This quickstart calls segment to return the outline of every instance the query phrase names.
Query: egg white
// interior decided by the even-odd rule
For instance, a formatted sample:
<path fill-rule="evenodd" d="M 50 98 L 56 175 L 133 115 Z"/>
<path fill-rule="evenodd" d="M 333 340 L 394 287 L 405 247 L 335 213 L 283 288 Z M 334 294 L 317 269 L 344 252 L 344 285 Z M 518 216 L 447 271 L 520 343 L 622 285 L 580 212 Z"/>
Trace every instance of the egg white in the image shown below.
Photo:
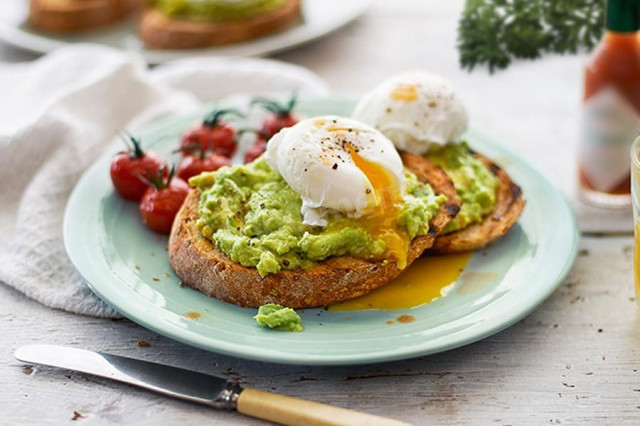
<path fill-rule="evenodd" d="M 300 194 L 303 203 L 301 211 L 306 225 L 327 226 L 327 216 L 333 211 L 340 212 L 352 218 L 361 217 L 364 212 L 378 204 L 373 186 L 365 174 L 356 166 L 347 146 L 353 147 L 361 157 L 382 167 L 395 179 L 400 191 L 404 193 L 405 185 L 402 161 L 392 142 L 380 132 L 371 127 L 352 119 L 336 116 L 323 116 L 304 120 L 292 127 L 284 129 L 272 137 L 268 143 L 265 158 L 269 165 L 280 174 L 293 190 Z"/>
<path fill-rule="evenodd" d="M 398 149 L 424 155 L 434 145 L 443 145 L 450 142 L 457 142 L 463 132 L 467 129 L 468 117 L 465 105 L 446 80 L 425 71 L 415 70 L 391 77 L 363 96 L 354 110 L 352 117 L 369 125 L 380 131 L 390 139 Z M 405 96 L 408 92 L 412 96 Z"/>

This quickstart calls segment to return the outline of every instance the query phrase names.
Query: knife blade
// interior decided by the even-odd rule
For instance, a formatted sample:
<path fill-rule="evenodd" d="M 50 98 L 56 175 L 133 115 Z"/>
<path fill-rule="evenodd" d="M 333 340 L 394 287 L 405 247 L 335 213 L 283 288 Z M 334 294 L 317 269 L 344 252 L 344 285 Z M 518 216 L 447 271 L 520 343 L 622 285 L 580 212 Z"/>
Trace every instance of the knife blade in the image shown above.
<path fill-rule="evenodd" d="M 236 400 L 240 390 L 240 386 L 222 378 L 175 367 L 125 357 L 68 347 L 42 344 L 35 344 L 21 347 L 14 354 L 15 358 L 23 362 L 38 364 L 78 371 L 126 383 L 157 392 L 165 395 L 219 408 L 234 409 Z"/>
<path fill-rule="evenodd" d="M 288 425 L 302 425 L 333 426 L 357 424 L 362 425 L 407 425 L 407 423 L 359 412 L 253 389 L 245 389 L 235 382 L 212 375 L 156 363 L 110 354 L 62 346 L 42 344 L 35 344 L 19 347 L 14 354 L 15 358 L 25 363 L 38 364 L 78 371 L 126 383 L 173 397 L 209 406 L 217 409 L 236 410 L 244 414 Z"/>

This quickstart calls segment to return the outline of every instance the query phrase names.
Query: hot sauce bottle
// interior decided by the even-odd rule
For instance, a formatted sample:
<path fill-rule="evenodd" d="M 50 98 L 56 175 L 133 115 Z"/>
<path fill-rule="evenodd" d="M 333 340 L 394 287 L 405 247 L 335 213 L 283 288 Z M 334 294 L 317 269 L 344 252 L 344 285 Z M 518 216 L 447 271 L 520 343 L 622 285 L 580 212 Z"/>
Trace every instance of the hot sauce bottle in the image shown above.
<path fill-rule="evenodd" d="M 631 144 L 640 131 L 640 43 L 638 39 L 638 31 L 640 27 L 640 0 L 608 0 L 607 5 L 605 34 L 585 70 L 583 111 L 579 149 L 579 195 L 582 200 L 590 204 L 603 207 L 629 207 L 631 202 L 630 189 L 630 164 L 629 153 Z"/>

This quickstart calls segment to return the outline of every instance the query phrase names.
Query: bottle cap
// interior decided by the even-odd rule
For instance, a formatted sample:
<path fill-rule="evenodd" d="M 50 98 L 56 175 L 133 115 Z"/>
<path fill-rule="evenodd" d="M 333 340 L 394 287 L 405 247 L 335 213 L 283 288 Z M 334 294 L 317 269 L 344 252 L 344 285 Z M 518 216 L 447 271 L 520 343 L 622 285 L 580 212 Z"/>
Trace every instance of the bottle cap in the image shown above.
<path fill-rule="evenodd" d="M 606 21 L 606 26 L 607 30 L 618 32 L 634 32 L 640 29 L 640 0 L 607 0 Z"/>

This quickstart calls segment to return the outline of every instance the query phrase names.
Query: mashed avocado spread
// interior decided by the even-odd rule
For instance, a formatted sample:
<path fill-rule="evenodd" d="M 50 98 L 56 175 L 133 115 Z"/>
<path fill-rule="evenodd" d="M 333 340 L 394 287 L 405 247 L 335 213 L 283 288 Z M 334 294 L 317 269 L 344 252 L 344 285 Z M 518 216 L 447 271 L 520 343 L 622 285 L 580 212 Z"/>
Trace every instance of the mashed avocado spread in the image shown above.
<path fill-rule="evenodd" d="M 280 8 L 286 4 L 287 0 L 151 0 L 153 6 L 167 16 L 212 22 L 235 21 L 247 19 L 256 16 L 269 13 Z"/>
<path fill-rule="evenodd" d="M 276 304 L 266 304 L 259 307 L 258 313 L 253 317 L 259 325 L 264 326 L 281 331 L 301 332 L 304 328 L 300 316 L 292 309 Z"/>
<path fill-rule="evenodd" d="M 431 161 L 442 167 L 451 179 L 462 202 L 461 209 L 457 216 L 445 227 L 443 233 L 449 233 L 464 228 L 473 223 L 478 222 L 486 215 L 492 211 L 496 203 L 498 181 L 496 177 L 479 159 L 473 156 L 467 144 L 463 142 L 459 144 L 448 144 L 434 152 L 430 152 L 427 156 Z"/>
<path fill-rule="evenodd" d="M 222 168 L 214 172 L 201 174 L 189 180 L 189 184 L 200 189 L 198 229 L 232 260 L 246 267 L 256 267 L 261 276 L 280 271 L 309 267 L 329 257 L 347 255 L 361 258 L 382 259 L 386 251 L 386 242 L 374 238 L 354 220 L 337 214 L 329 219 L 327 227 L 318 227 L 302 224 L 303 218 L 300 212 L 302 202 L 300 196 L 260 157 L 252 163 Z M 398 221 L 399 226 L 405 231 L 409 239 L 428 233 L 430 220 L 436 215 L 439 205 L 445 200 L 444 196 L 436 195 L 429 185 L 420 181 L 413 173 L 405 170 L 406 192 Z"/>

